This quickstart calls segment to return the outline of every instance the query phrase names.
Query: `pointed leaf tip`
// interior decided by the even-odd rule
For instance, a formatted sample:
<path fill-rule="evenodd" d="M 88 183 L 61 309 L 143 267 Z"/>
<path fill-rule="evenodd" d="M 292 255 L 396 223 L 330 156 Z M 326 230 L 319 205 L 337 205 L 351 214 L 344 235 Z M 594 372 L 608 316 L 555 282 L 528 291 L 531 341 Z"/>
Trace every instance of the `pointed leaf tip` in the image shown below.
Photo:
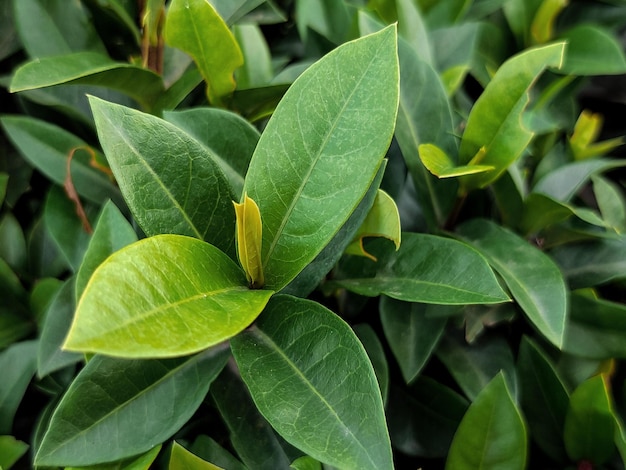
<path fill-rule="evenodd" d="M 261 214 L 258 206 L 253 199 L 246 194 L 244 194 L 242 203 L 233 202 L 236 214 L 236 223 L 237 251 L 239 260 L 249 282 L 251 287 L 256 288 L 261 288 L 264 284 L 263 268 L 261 262 L 262 228 Z"/>

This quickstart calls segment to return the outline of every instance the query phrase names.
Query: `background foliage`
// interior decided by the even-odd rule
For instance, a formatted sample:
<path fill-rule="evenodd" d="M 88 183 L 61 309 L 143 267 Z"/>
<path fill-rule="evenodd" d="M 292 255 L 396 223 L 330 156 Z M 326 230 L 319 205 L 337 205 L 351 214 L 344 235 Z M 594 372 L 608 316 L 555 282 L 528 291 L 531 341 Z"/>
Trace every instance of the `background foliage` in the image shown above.
<path fill-rule="evenodd" d="M 0 0 L 0 372 L 0 468 L 274 468 L 623 468 L 626 460 L 625 402 L 626 314 L 626 205 L 623 166 L 626 4 L 623 0 L 333 0 L 104 0 Z"/>

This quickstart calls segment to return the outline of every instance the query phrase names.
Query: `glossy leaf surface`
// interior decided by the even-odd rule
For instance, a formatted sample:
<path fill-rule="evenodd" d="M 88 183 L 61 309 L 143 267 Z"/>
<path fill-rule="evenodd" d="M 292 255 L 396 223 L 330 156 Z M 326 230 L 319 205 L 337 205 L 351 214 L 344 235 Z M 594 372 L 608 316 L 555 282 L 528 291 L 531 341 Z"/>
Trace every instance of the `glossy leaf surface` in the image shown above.
<path fill-rule="evenodd" d="M 263 222 L 263 250 L 262 263 L 268 288 L 279 290 L 292 280 L 328 243 L 350 216 L 372 183 L 391 140 L 398 104 L 398 72 L 395 28 L 389 27 L 381 32 L 346 44 L 336 49 L 307 69 L 294 83 L 281 101 L 263 133 L 252 158 L 243 189 L 259 206 Z"/>
<path fill-rule="evenodd" d="M 466 165 L 456 166 L 449 156 L 444 153 L 440 148 L 432 144 L 421 144 L 418 148 L 419 154 L 423 164 L 431 173 L 439 178 L 447 178 L 479 173 L 495 169 L 495 167 L 487 165 Z"/>
<path fill-rule="evenodd" d="M 231 340 L 231 346 L 243 377 L 260 411 L 284 438 L 311 456 L 325 463 L 342 468 L 392 469 L 391 451 L 380 392 L 372 366 L 362 346 L 350 328 L 334 314 L 315 302 L 288 296 L 274 296 L 254 328 L 249 329 Z"/>
<path fill-rule="evenodd" d="M 453 470 L 475 469 L 479 468 L 487 470 L 496 469 L 522 470 L 526 468 L 527 438 L 524 422 L 507 387 L 503 374 L 500 373 L 484 388 L 464 416 L 452 442 L 446 464 L 446 469 Z"/>
<path fill-rule="evenodd" d="M 236 215 L 237 241 L 237 250 L 239 261 L 244 270 L 250 286 L 261 288 L 264 284 L 264 276 L 261 261 L 262 227 L 262 222 L 259 209 L 255 201 L 244 194 L 242 203 L 234 203 Z"/>
<path fill-rule="evenodd" d="M 178 48 L 192 56 L 207 84 L 207 96 L 212 104 L 220 105 L 226 95 L 230 94 L 235 88 L 235 83 L 233 77 L 234 70 L 243 64 L 243 57 L 234 37 L 223 20 L 207 0 L 174 0 L 169 7 L 166 20 L 165 39 L 170 46 Z"/>
<path fill-rule="evenodd" d="M 35 459 L 35 465 L 53 466 L 89 465 L 117 460 L 147 451 L 171 436 L 192 416 L 204 398 L 211 383 L 226 363 L 228 355 L 226 348 L 219 348 L 206 351 L 194 356 L 164 360 L 126 360 L 97 356 L 93 357 L 72 383 L 53 415 Z M 141 421 L 142 430 L 138 433 L 136 426 Z"/>
<path fill-rule="evenodd" d="M 36 368 L 37 341 L 24 341 L 16 343 L 5 349 L 0 354 L 0 368 L 3 372 L 3 380 L 0 384 L 0 434 L 10 434 L 13 426 L 13 420 L 18 407 L 35 372 Z"/>
<path fill-rule="evenodd" d="M 177 127 L 153 116 L 95 98 L 90 98 L 100 140 L 117 181 L 132 212 L 147 235 L 170 233 L 193 236 L 208 241 L 229 254 L 233 252 L 235 218 L 232 203 L 232 190 L 210 151 Z M 188 171 L 181 172 L 181 167 L 186 167 Z"/>
<path fill-rule="evenodd" d="M 219 343 L 233 336 L 251 323 L 262 310 L 272 291 L 248 290 L 244 273 L 231 259 L 211 245 L 193 238 L 173 235 L 162 235 L 141 240 L 113 254 L 95 271 L 78 305 L 75 319 L 64 347 L 76 351 L 86 351 L 126 357 L 163 357 L 189 354 Z"/>
<path fill-rule="evenodd" d="M 372 253 L 380 260 L 376 264 L 368 260 L 363 260 L 364 268 L 360 273 L 375 270 L 374 277 L 365 277 L 343 279 L 336 281 L 343 287 L 362 295 L 375 296 L 382 294 L 403 301 L 454 305 L 477 303 L 500 303 L 509 300 L 500 287 L 493 273 L 484 259 L 473 249 L 458 241 L 436 236 L 423 234 L 404 233 L 402 245 L 397 252 L 390 251 L 377 240 L 370 244 Z"/>
<path fill-rule="evenodd" d="M 540 332 L 556 346 L 562 346 L 567 312 L 567 294 L 565 282 L 556 264 L 546 255 L 512 232 L 485 219 L 477 219 L 466 223 L 459 227 L 460 235 L 479 250 L 503 278 L 515 299 L 529 319 Z"/>
<path fill-rule="evenodd" d="M 481 174 L 463 177 L 462 184 L 467 189 L 483 187 L 497 179 L 521 154 L 532 138 L 533 133 L 524 127 L 521 121 L 521 115 L 529 100 L 528 90 L 541 72 L 547 67 L 560 67 L 564 52 L 564 43 L 556 43 L 527 50 L 507 60 L 499 69 L 474 105 L 469 116 L 459 151 L 459 164 L 463 165 L 472 163 L 495 166 L 495 170 Z M 481 154 L 479 161 L 474 160 L 480 150 Z"/>
<path fill-rule="evenodd" d="M 98 86 L 102 86 L 119 91 L 133 98 L 146 109 L 150 109 L 157 98 L 164 90 L 163 81 L 157 74 L 145 68 L 121 62 L 114 62 L 105 55 L 92 52 L 79 52 L 68 55 L 42 58 L 25 64 L 16 71 L 11 82 L 10 92 L 18 92 L 62 84 L 78 84 Z"/>

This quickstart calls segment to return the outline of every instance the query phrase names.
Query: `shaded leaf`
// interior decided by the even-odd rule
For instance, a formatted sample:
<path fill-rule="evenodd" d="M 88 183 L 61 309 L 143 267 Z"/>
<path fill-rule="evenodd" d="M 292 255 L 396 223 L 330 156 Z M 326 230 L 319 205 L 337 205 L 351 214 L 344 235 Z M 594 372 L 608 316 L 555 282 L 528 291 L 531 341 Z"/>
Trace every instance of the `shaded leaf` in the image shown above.
<path fill-rule="evenodd" d="M 368 272 L 375 271 L 373 277 L 358 277 L 336 280 L 339 285 L 359 294 L 369 296 L 377 296 L 381 294 L 403 301 L 454 305 L 477 303 L 501 303 L 509 300 L 499 285 L 493 273 L 483 258 L 476 251 L 465 244 L 454 240 L 426 234 L 404 233 L 402 245 L 397 252 L 386 249 L 385 240 L 375 240 L 367 246 L 369 250 L 377 257 L 378 263 L 363 259 L 361 268 L 355 270 L 358 276 L 367 276 Z"/>
<path fill-rule="evenodd" d="M 0 354 L 0 370 L 3 371 L 3 379 L 0 383 L 0 434 L 11 434 L 14 416 L 26 390 L 36 370 L 37 341 L 23 341 L 12 345 L 5 349 Z"/>
<path fill-rule="evenodd" d="M 558 347 L 562 346 L 567 312 L 567 292 L 565 282 L 556 264 L 546 255 L 512 232 L 486 219 L 475 219 L 461 225 L 458 229 L 459 234 L 483 254 L 504 280 L 516 301 L 533 324 L 545 337 Z"/>
<path fill-rule="evenodd" d="M 581 24 L 570 29 L 563 33 L 560 38 L 566 40 L 568 44 L 564 63 L 560 72 L 573 75 L 599 75 L 622 74 L 626 73 L 626 58 L 620 44 L 614 35 L 598 26 L 589 24 Z"/>
<path fill-rule="evenodd" d="M 338 467 L 382 469 L 392 468 L 391 452 L 380 392 L 372 366 L 362 346 L 350 328 L 334 314 L 315 302 L 288 296 L 275 296 L 271 300 L 256 325 L 231 340 L 231 346 L 242 375 L 259 409 L 277 431 L 288 441 L 318 460 Z"/>
<path fill-rule="evenodd" d="M 389 369 L 385 354 L 385 351 L 382 344 L 373 328 L 368 324 L 362 323 L 354 326 L 353 329 L 362 344 L 372 363 L 381 392 L 383 403 L 387 402 L 389 387 Z"/>
<path fill-rule="evenodd" d="M 172 447 L 169 461 L 168 470 L 220 470 L 221 468 L 202 459 L 186 449 L 175 441 L 174 440 Z"/>
<path fill-rule="evenodd" d="M 124 360 L 98 356 L 93 357 L 74 380 L 56 409 L 35 458 L 35 465 L 50 466 L 89 465 L 117 460 L 145 452 L 171 436 L 191 417 L 203 400 L 211 383 L 223 367 L 228 357 L 227 349 L 217 348 L 193 356 L 164 360 Z M 137 432 L 136 424 L 142 422 L 142 432 Z"/>
<path fill-rule="evenodd" d="M 245 181 L 244 190 L 259 206 L 263 222 L 263 252 L 262 263 L 268 288 L 279 290 L 291 281 L 328 243 L 350 216 L 371 185 L 390 142 L 397 108 L 398 84 L 395 27 L 389 27 L 381 32 L 341 46 L 307 69 L 289 89 L 267 125 L 255 150 Z"/>
<path fill-rule="evenodd" d="M 158 445 L 149 451 L 141 455 L 123 459 L 114 463 L 110 463 L 91 465 L 84 467 L 65 467 L 65 470 L 148 470 L 151 468 L 154 461 L 157 457 L 161 449 L 162 445 Z"/>
<path fill-rule="evenodd" d="M 209 462 L 211 462 L 218 466 L 228 470 L 246 470 L 246 467 L 227 450 L 222 447 L 213 439 L 202 434 L 197 437 L 189 448 L 191 452 Z"/>
<path fill-rule="evenodd" d="M 272 292 L 248 289 L 244 273 L 232 260 L 213 246 L 193 238 L 174 235 L 162 235 L 145 239 L 128 246 L 110 256 L 94 273 L 77 307 L 76 315 L 64 347 L 69 350 L 100 353 L 126 357 L 163 357 L 190 354 L 219 343 L 233 336 L 250 324 L 263 309 Z"/>
<path fill-rule="evenodd" d="M 254 200 L 250 198 L 244 192 L 243 202 L 239 203 L 234 202 L 236 217 L 236 225 L 237 253 L 240 264 L 243 268 L 250 286 L 256 288 L 260 288 L 264 286 L 264 276 L 261 261 L 262 227 L 262 222 L 259 209 Z"/>
<path fill-rule="evenodd" d="M 485 470 L 489 469 L 506 468 L 512 470 L 526 468 L 527 451 L 527 434 L 523 420 L 508 389 L 503 373 L 498 373 L 481 392 L 469 408 L 462 420 L 452 442 L 446 464 L 446 469 L 454 470 L 473 469 L 480 468 Z"/>

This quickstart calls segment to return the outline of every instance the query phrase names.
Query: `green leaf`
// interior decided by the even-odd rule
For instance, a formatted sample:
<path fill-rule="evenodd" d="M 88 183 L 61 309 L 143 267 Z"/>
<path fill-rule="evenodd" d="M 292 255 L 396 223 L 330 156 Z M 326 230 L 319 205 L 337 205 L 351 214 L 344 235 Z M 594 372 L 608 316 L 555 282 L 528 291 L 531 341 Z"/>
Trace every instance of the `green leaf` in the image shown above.
<path fill-rule="evenodd" d="M 251 158 L 260 136 L 259 132 L 249 123 L 238 115 L 234 113 L 216 108 L 194 108 L 182 111 L 170 111 L 164 113 L 164 118 L 189 134 L 212 151 L 218 164 L 229 181 L 237 198 L 242 194 L 244 179 Z"/>
<path fill-rule="evenodd" d="M 426 25 L 419 9 L 413 0 L 395 0 L 398 17 L 398 31 L 400 36 L 407 41 L 410 46 L 414 49 L 421 60 L 428 64 L 432 64 L 432 49 Z"/>
<path fill-rule="evenodd" d="M 27 451 L 29 447 L 28 444 L 18 440 L 11 436 L 0 436 L 0 467 L 4 470 L 9 470 Z"/>
<path fill-rule="evenodd" d="M 287 455 L 287 444 L 276 434 L 261 414 L 253 402 L 236 368 L 225 368 L 211 388 L 211 394 L 216 403 L 218 410 L 228 429 L 232 446 L 244 463 L 246 468 L 264 470 L 287 470 L 293 457 Z"/>
<path fill-rule="evenodd" d="M 93 52 L 78 52 L 67 55 L 46 57 L 28 62 L 16 70 L 11 82 L 10 89 L 12 93 L 64 84 L 70 84 L 100 86 L 118 91 L 129 96 L 137 101 L 145 109 L 150 110 L 158 97 L 164 90 L 162 78 L 155 73 L 145 68 L 126 63 L 113 61 L 106 55 Z"/>
<path fill-rule="evenodd" d="M 592 178 L 594 192 L 597 204 L 604 219 L 609 226 L 619 233 L 624 233 L 626 230 L 626 202 L 622 188 L 607 178 L 595 174 Z"/>
<path fill-rule="evenodd" d="M 394 242 L 396 249 L 399 249 L 401 241 L 401 229 L 399 212 L 394 200 L 385 192 L 379 189 L 373 204 L 363 223 L 355 235 L 354 241 L 346 248 L 346 253 L 365 256 L 371 259 L 371 255 L 364 250 L 363 243 L 364 237 L 384 237 Z"/>
<path fill-rule="evenodd" d="M 203 459 L 225 469 L 232 470 L 246 470 L 246 467 L 227 450 L 222 447 L 213 439 L 205 435 L 200 434 L 193 442 L 189 449 L 193 453 Z M 212 388 L 212 390 L 215 386 L 215 381 Z"/>
<path fill-rule="evenodd" d="M 0 434 L 10 434 L 13 426 L 13 420 L 18 407 L 29 384 L 36 370 L 37 341 L 25 341 L 16 343 L 5 349 L 0 354 L 0 368 L 3 372 L 3 379 L 0 383 Z"/>
<path fill-rule="evenodd" d="M 622 167 L 626 165 L 626 160 L 596 158 L 563 165 L 543 176 L 535 185 L 532 189 L 533 192 L 541 193 L 563 202 L 568 202 L 583 186 L 593 175 L 607 171 L 611 169 Z"/>
<path fill-rule="evenodd" d="M 7 211 L 0 220 L 0 258 L 4 259 L 16 272 L 20 273 L 26 271 L 27 257 L 27 250 L 25 236 L 20 224 L 14 215 Z"/>
<path fill-rule="evenodd" d="M 497 272 L 501 275 L 515 299 L 533 325 L 549 340 L 558 347 L 562 346 L 567 312 L 567 291 L 564 279 L 555 263 L 545 254 L 514 233 L 486 219 L 475 219 L 460 226 L 458 230 L 460 235 L 484 255 Z"/>
<path fill-rule="evenodd" d="M 239 68 L 235 73 L 238 89 L 261 87 L 270 83 L 274 75 L 272 68 L 271 55 L 267 44 L 260 28 L 254 24 L 238 24 L 233 27 L 233 34 L 242 51 L 244 60 L 243 67 Z"/>
<path fill-rule="evenodd" d="M 0 205 L 1 205 L 5 202 L 5 198 L 7 194 L 7 189 L 9 178 L 9 174 L 8 174 L 4 172 L 0 172 Z"/>
<path fill-rule="evenodd" d="M 256 325 L 231 340 L 231 346 L 242 376 L 248 387 L 259 410 L 285 439 L 314 458 L 330 465 L 347 468 L 380 469 L 393 468 L 389 441 L 380 392 L 372 366 L 362 346 L 348 325 L 318 303 L 289 296 L 274 296 Z"/>
<path fill-rule="evenodd" d="M 482 391 L 469 408 L 460 424 L 452 442 L 446 464 L 446 469 L 453 470 L 475 469 L 479 468 L 487 470 L 500 469 L 514 470 L 526 468 L 527 450 L 527 434 L 522 417 L 514 402 L 508 389 L 503 374 L 499 373 Z"/>
<path fill-rule="evenodd" d="M 345 2 L 341 1 L 317 0 L 296 0 L 296 23 L 299 35 L 305 43 L 311 40 L 311 31 L 317 33 L 336 45 L 342 44 L 350 39 L 351 27 L 351 22 L 350 13 Z"/>
<path fill-rule="evenodd" d="M 554 26 L 558 16 L 563 10 L 567 6 L 568 0 L 543 0 L 541 3 L 534 16 L 530 28 L 530 35 L 534 44 L 542 44 L 551 40 L 554 35 Z"/>
<path fill-rule="evenodd" d="M 79 354 L 62 351 L 61 348 L 71 324 L 75 309 L 74 278 L 70 278 L 63 285 L 57 293 L 46 312 L 45 322 L 41 332 L 37 357 L 37 373 L 39 377 L 43 377 L 57 370 L 80 361 L 83 356 Z"/>
<path fill-rule="evenodd" d="M 603 239 L 565 245 L 552 250 L 551 255 L 561 269 L 571 288 L 591 287 L 626 278 L 626 236 L 622 235 L 617 239 Z"/>
<path fill-rule="evenodd" d="M 562 34 L 560 38 L 566 40 L 568 44 L 564 62 L 560 71 L 565 74 L 576 75 L 603 75 L 622 74 L 626 73 L 626 59 L 620 43 L 614 35 L 598 26 L 589 24 L 583 24 L 573 27 Z"/>
<path fill-rule="evenodd" d="M 509 388 L 516 392 L 516 378 L 513 355 L 510 347 L 503 337 L 491 335 L 483 335 L 471 344 L 467 344 L 465 340 L 451 335 L 445 335 L 441 340 L 436 351 L 437 357 L 446 367 L 464 393 L 471 401 L 475 401 L 482 391 L 500 371 L 504 372 Z"/>
<path fill-rule="evenodd" d="M 168 45 L 182 50 L 190 55 L 194 60 L 207 84 L 207 96 L 211 104 L 222 105 L 224 100 L 235 88 L 235 82 L 233 78 L 234 71 L 244 63 L 241 51 L 233 35 L 222 18 L 218 14 L 210 3 L 205 0 L 173 0 L 169 6 L 166 21 L 164 36 Z"/>
<path fill-rule="evenodd" d="M 109 200 L 104 206 L 100 214 L 94 231 L 86 250 L 76 277 L 76 298 L 79 299 L 83 292 L 91 276 L 95 270 L 109 255 L 130 244 L 137 241 L 137 236 L 131 225 L 115 205 Z"/>
<path fill-rule="evenodd" d="M 459 163 L 463 165 L 472 164 L 490 165 L 496 167 L 493 171 L 465 177 L 461 180 L 463 187 L 467 190 L 485 186 L 496 180 L 521 154 L 532 138 L 533 132 L 525 128 L 520 118 L 529 100 L 528 92 L 538 75 L 547 67 L 559 67 L 562 61 L 565 47 L 565 43 L 556 43 L 527 50 L 507 60 L 498 70 L 474 105 L 470 113 L 459 151 Z"/>
<path fill-rule="evenodd" d="M 147 235 L 170 233 L 193 236 L 208 241 L 227 253 L 234 253 L 234 231 L 235 221 L 231 189 L 212 153 L 183 131 L 161 119 L 122 106 L 91 98 L 91 103 L 100 140 L 107 155 L 116 179 L 133 214 Z"/>
<path fill-rule="evenodd" d="M 547 454 L 555 460 L 562 462 L 566 459 L 565 449 L 562 437 L 566 414 L 569 402 L 569 395 L 550 360 L 535 342 L 524 336 L 520 347 L 517 364 L 517 369 L 519 377 L 521 405 L 528 424 L 530 435 L 535 443 Z"/>
<path fill-rule="evenodd" d="M 502 290 L 487 263 L 478 252 L 463 243 L 451 239 L 425 234 L 403 233 L 403 244 L 396 253 L 385 249 L 384 240 L 375 240 L 367 248 L 378 258 L 378 264 L 363 258 L 364 267 L 359 273 L 362 277 L 336 280 L 339 285 L 359 294 L 369 296 L 377 296 L 381 294 L 400 300 L 415 302 L 455 305 L 478 303 L 487 304 L 505 302 L 510 300 Z M 373 269 L 377 270 L 374 277 L 367 277 L 362 275 Z"/>
<path fill-rule="evenodd" d="M 251 161 L 243 189 L 259 205 L 263 222 L 263 252 L 262 263 L 268 288 L 279 290 L 291 281 L 329 242 L 353 212 L 373 181 L 391 140 L 398 102 L 398 78 L 395 27 L 389 27 L 381 32 L 340 46 L 305 71 L 289 89 L 265 128 Z"/>
<path fill-rule="evenodd" d="M 89 149 L 89 153 L 94 151 L 84 141 L 55 125 L 42 121 L 24 116 L 3 116 L 0 120 L 5 131 L 14 145 L 18 148 L 26 160 L 43 173 L 47 177 L 59 185 L 63 185 L 67 176 L 68 159 L 71 152 L 77 149 Z M 93 202 L 102 204 L 106 199 L 111 199 L 120 207 L 124 207 L 124 202 L 119 191 L 114 185 L 106 174 L 90 165 L 91 159 L 87 157 L 87 152 L 80 151 L 75 153 L 70 164 L 71 175 L 74 186 L 79 195 Z M 104 159 L 102 155 L 96 152 L 96 160 Z"/>
<path fill-rule="evenodd" d="M 421 144 L 418 148 L 419 155 L 421 160 L 424 165 L 431 173 L 439 178 L 447 178 L 473 174 L 494 170 L 495 166 L 473 164 L 457 166 L 446 153 L 434 144 Z"/>
<path fill-rule="evenodd" d="M 418 377 L 414 384 L 406 391 L 392 384 L 389 402 L 387 408 L 387 416 L 391 438 L 395 448 L 406 454 L 430 458 L 441 458 L 446 456 L 456 430 L 468 406 L 467 400 L 456 392 L 434 380 L 422 375 Z"/>
<path fill-rule="evenodd" d="M 428 310 L 442 309 L 441 306 L 413 303 L 409 304 L 383 296 L 380 301 L 380 310 L 382 326 L 389 345 L 400 367 L 405 382 L 412 382 L 418 375 L 429 359 L 437 345 L 443 333 L 447 321 L 446 317 L 428 317 Z"/>
<path fill-rule="evenodd" d="M 623 304 L 600 299 L 591 298 L 581 293 L 572 293 L 570 318 L 568 322 L 563 350 L 577 356 L 582 357 L 597 359 L 626 358 L 626 308 Z"/>
<path fill-rule="evenodd" d="M 160 444 L 149 451 L 141 455 L 128 458 L 112 463 L 99 464 L 82 467 L 65 467 L 65 470 L 148 470 L 153 467 L 153 464 L 159 453 L 162 447 Z"/>
<path fill-rule="evenodd" d="M 207 462 L 186 449 L 175 441 L 174 441 L 172 446 L 168 468 L 168 470 L 220 470 L 221 468 L 211 463 Z"/>
<path fill-rule="evenodd" d="M 15 23 L 22 43 L 30 56 L 34 58 L 64 54 L 88 50 L 100 52 L 106 52 L 105 48 L 92 25 L 84 6 L 80 3 L 69 3 L 64 0 L 22 0 L 12 2 L 14 6 Z"/>
<path fill-rule="evenodd" d="M 389 367 L 386 359 L 385 352 L 382 344 L 373 328 L 369 324 L 364 323 L 353 326 L 353 329 L 365 349 L 374 369 L 381 392 L 383 403 L 387 402 L 389 387 Z"/>
<path fill-rule="evenodd" d="M 594 465 L 601 465 L 611 458 L 615 451 L 614 437 L 615 427 L 615 419 L 608 388 L 608 378 L 603 375 L 597 375 L 585 381 L 572 393 L 565 421 L 564 436 L 565 445 L 569 456 L 573 461 L 588 460 Z"/>
<path fill-rule="evenodd" d="M 254 200 L 250 198 L 244 192 L 243 202 L 239 203 L 233 202 L 236 214 L 236 226 L 237 252 L 239 261 L 244 270 L 247 279 L 251 288 L 260 288 L 264 286 L 264 276 L 261 262 L 262 222 L 259 209 Z"/>
<path fill-rule="evenodd" d="M 99 356 L 92 358 L 74 380 L 56 409 L 35 458 L 35 465 L 46 466 L 81 466 L 114 461 L 144 452 L 167 439 L 185 424 L 202 402 L 211 383 L 226 363 L 228 356 L 227 348 L 216 348 L 188 357 L 163 360 L 124 360 Z M 141 432 L 137 432 L 137 423 L 141 423 Z"/>
<path fill-rule="evenodd" d="M 110 256 L 94 273 L 78 305 L 75 318 L 64 347 L 69 350 L 100 353 L 128 357 L 163 357 L 190 354 L 227 340 L 249 325 L 263 309 L 273 291 L 249 290 L 244 273 L 232 260 L 213 246 L 193 238 L 174 235 L 162 235 L 145 239 L 126 247 Z"/>

